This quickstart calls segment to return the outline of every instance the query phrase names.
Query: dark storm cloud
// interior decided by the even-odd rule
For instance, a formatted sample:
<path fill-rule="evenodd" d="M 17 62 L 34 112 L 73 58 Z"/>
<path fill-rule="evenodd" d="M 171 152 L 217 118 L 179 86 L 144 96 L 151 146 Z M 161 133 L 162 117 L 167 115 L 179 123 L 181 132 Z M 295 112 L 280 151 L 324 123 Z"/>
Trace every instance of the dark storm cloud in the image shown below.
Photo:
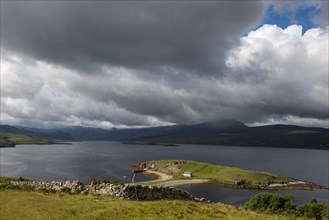
<path fill-rule="evenodd" d="M 265 25 L 253 31 L 251 29 L 259 25 L 260 17 L 266 8 L 261 1 L 60 1 L 12 1 L 1 1 L 1 120 L 6 123 L 45 127 L 75 125 L 104 127 L 123 126 L 150 126 L 167 125 L 172 123 L 187 124 L 229 118 L 233 118 L 247 122 L 286 122 L 304 125 L 313 125 L 326 126 L 328 112 L 328 29 L 320 28 L 309 30 L 302 35 L 301 27 L 294 25 L 284 30 L 274 25 Z"/>
<path fill-rule="evenodd" d="M 34 57 L 36 59 L 86 72 L 98 72 L 100 65 L 119 66 L 142 69 L 169 66 L 183 69 L 190 72 L 205 74 L 221 74 L 225 53 L 238 39 L 241 35 L 250 29 L 251 25 L 259 20 L 263 6 L 260 1 L 208 1 L 204 2 L 194 1 L 190 2 L 184 1 L 126 1 L 122 2 L 116 1 L 59 1 L 35 1 L 27 2 L 17 1 L 11 2 L 1 2 L 1 48 Z"/>

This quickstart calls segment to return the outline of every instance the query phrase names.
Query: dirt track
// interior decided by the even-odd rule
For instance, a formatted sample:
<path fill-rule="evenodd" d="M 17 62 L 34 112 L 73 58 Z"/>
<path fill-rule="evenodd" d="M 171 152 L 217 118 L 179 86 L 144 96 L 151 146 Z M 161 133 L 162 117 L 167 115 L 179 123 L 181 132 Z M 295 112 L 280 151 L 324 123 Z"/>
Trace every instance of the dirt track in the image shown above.
<path fill-rule="evenodd" d="M 172 180 L 173 177 L 164 173 L 150 170 L 145 171 L 146 174 L 153 174 L 159 177 L 158 178 L 158 179 L 140 183 L 154 186 L 169 186 L 174 187 L 174 186 L 190 184 L 195 184 L 206 183 L 210 181 L 211 180 L 205 179 L 195 179 L 177 180 Z"/>

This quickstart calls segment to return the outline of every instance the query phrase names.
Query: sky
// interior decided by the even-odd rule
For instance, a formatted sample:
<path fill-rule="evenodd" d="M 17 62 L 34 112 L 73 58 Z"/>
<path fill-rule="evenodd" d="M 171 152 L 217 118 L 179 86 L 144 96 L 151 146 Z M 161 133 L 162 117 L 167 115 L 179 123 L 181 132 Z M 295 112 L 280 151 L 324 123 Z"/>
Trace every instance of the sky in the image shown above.
<path fill-rule="evenodd" d="M 1 124 L 7 124 L 45 128 L 76 126 L 111 128 L 128 128 L 182 124 L 190 124 L 223 119 L 235 119 L 251 125 L 276 124 L 280 123 L 307 126 L 329 127 L 328 60 L 328 1 L 260 1 L 73 1 L 1 1 L 0 39 L 1 57 Z"/>

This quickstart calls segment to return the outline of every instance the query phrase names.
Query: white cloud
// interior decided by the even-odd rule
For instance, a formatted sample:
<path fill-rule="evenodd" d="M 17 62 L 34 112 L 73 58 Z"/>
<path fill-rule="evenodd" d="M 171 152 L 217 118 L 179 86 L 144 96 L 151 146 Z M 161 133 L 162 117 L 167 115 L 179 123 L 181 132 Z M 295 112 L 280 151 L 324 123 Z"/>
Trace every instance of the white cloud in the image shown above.
<path fill-rule="evenodd" d="M 257 30 L 250 32 L 247 36 L 242 38 L 240 46 L 231 50 L 227 59 L 227 65 L 232 71 L 230 77 L 238 81 L 242 78 L 246 82 L 255 82 L 250 89 L 254 98 L 259 100 L 264 103 L 263 107 L 275 114 L 295 115 L 301 117 L 315 117 L 325 119 L 328 115 L 328 29 L 321 29 L 319 28 L 307 30 L 302 36 L 302 27 L 295 25 L 290 26 L 286 29 L 282 29 L 274 25 L 264 25 Z M 250 107 L 262 108 L 261 106 L 251 106 Z"/>
<path fill-rule="evenodd" d="M 302 34 L 302 27 L 294 25 L 284 29 L 271 25 L 264 25 L 241 39 L 240 44 L 236 47 L 231 49 L 226 58 L 227 70 L 226 77 L 200 76 L 186 73 L 186 70 L 166 66 L 160 73 L 154 73 L 123 67 L 101 66 L 103 74 L 80 74 L 76 71 L 50 64 L 43 61 L 35 61 L 7 53 L 1 57 L 1 123 L 18 124 L 43 127 L 79 125 L 111 128 L 112 127 L 149 126 L 166 125 L 174 123 L 189 123 L 228 118 L 233 118 L 247 122 L 280 122 L 304 125 L 323 126 L 327 124 L 328 110 L 328 29 L 311 29 Z"/>
<path fill-rule="evenodd" d="M 289 115 L 284 117 L 283 117 L 276 119 L 277 118 L 271 119 L 269 119 L 260 123 L 251 123 L 247 125 L 252 126 L 260 126 L 272 124 L 283 124 L 296 125 L 308 127 L 320 127 L 329 128 L 329 120 L 323 120 L 312 118 L 304 118 L 296 116 Z"/>
<path fill-rule="evenodd" d="M 127 124 L 131 126 L 152 126 L 165 125 L 169 124 L 158 119 L 152 116 L 136 114 L 119 107 L 113 102 L 109 100 L 105 101 L 100 101 L 91 96 L 82 93 L 78 90 L 74 90 L 74 85 L 88 85 L 98 90 L 103 88 L 108 90 L 117 89 L 110 86 L 111 82 L 117 83 L 114 78 L 95 79 L 85 75 L 80 75 L 73 71 L 39 61 L 31 63 L 26 63 L 23 61 L 18 62 L 12 59 L 1 59 L 1 123 L 19 124 L 29 126 L 51 127 L 80 125 L 84 126 L 103 127 L 109 128 L 114 127 L 126 127 Z M 117 86 L 129 86 L 129 84 L 122 82 Z"/>

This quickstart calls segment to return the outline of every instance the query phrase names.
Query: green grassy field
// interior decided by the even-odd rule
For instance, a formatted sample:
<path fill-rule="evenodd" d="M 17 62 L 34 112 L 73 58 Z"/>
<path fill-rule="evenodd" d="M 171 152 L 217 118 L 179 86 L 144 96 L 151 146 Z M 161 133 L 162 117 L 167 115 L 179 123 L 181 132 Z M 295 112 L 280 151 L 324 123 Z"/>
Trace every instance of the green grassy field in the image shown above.
<path fill-rule="evenodd" d="M 155 161 L 148 161 L 149 164 L 153 163 L 154 167 L 153 170 L 165 173 L 173 176 L 174 179 L 189 179 L 193 178 L 198 179 L 208 179 L 220 181 L 233 182 L 237 182 L 243 180 L 249 183 L 261 184 L 266 183 L 273 182 L 277 183 L 294 181 L 294 179 L 287 177 L 280 176 L 269 172 L 261 172 L 242 169 L 234 167 L 222 166 L 201 162 L 185 160 L 157 160 Z M 185 171 L 189 171 L 193 173 L 191 178 L 187 177 L 187 178 L 182 175 Z"/>
<path fill-rule="evenodd" d="M 274 215 L 261 214 L 241 208 L 237 207 L 219 204 L 209 204 L 191 201 L 161 200 L 163 201 L 141 201 L 121 200 L 114 197 L 106 196 L 79 195 L 57 194 L 49 194 L 40 192 L 11 190 L 0 190 L 0 219 L 56 219 L 236 219 L 260 219 L 264 220 L 287 219 L 296 219 L 295 217 Z"/>

